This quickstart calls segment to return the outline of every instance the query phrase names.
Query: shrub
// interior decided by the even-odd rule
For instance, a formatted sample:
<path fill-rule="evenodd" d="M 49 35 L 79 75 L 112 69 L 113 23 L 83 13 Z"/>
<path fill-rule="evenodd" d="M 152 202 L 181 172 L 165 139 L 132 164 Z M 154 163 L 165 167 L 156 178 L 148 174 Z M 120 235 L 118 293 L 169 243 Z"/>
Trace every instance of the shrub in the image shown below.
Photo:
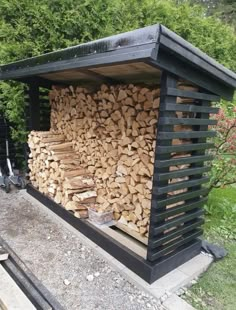
<path fill-rule="evenodd" d="M 218 125 L 213 128 L 217 131 L 217 137 L 213 139 L 215 144 L 215 148 L 212 152 L 214 156 L 214 159 L 212 163 L 211 175 L 210 184 L 210 189 L 220 187 L 231 184 L 236 183 L 236 107 L 232 108 L 227 111 L 221 107 L 219 114 L 213 117 L 218 121 Z"/>

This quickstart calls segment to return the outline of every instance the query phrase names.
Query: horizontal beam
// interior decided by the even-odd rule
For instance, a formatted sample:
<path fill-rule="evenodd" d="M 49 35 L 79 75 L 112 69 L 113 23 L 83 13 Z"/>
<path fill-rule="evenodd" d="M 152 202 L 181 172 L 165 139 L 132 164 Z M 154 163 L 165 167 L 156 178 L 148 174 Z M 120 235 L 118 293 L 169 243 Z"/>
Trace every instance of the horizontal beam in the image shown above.
<path fill-rule="evenodd" d="M 169 132 L 159 132 L 158 134 L 158 138 L 163 140 L 180 139 L 189 139 L 202 138 L 215 137 L 217 134 L 217 132 L 212 130 L 210 131 L 187 131 Z"/>
<path fill-rule="evenodd" d="M 188 98 L 202 100 L 208 101 L 212 101 L 216 102 L 220 101 L 220 96 L 213 95 L 204 93 L 190 91 L 177 89 L 175 88 L 167 88 L 166 91 L 166 95 L 171 96 Z"/>
<path fill-rule="evenodd" d="M 204 213 L 203 209 L 197 209 L 197 211 L 191 211 L 191 213 L 186 213 L 183 215 L 178 216 L 164 222 L 164 224 L 158 225 L 151 225 L 150 228 L 152 236 L 154 236 L 160 234 L 166 230 L 170 229 L 174 227 L 182 224 L 186 222 L 190 221 L 203 215 Z"/>
<path fill-rule="evenodd" d="M 123 81 L 119 79 L 119 80 L 114 78 L 108 77 L 97 72 L 86 69 L 80 69 L 80 72 L 83 73 L 89 77 L 91 77 L 92 80 L 95 80 L 101 83 L 116 84 L 120 84 L 124 83 Z"/>
<path fill-rule="evenodd" d="M 178 67 L 173 69 L 175 70 L 179 67 L 183 66 L 182 70 L 186 73 L 188 72 L 188 68 L 192 66 L 193 74 L 200 79 L 196 81 L 196 85 L 200 86 L 208 90 L 209 88 L 203 86 L 205 78 L 205 74 L 206 74 L 213 79 L 214 78 L 216 80 L 215 85 L 216 86 L 218 82 L 222 84 L 227 84 L 234 88 L 236 83 L 235 82 L 235 78 L 232 74 L 227 72 L 223 66 L 220 69 L 218 64 L 212 63 L 212 59 L 205 54 L 199 55 L 199 51 L 191 51 L 192 47 L 190 47 L 187 42 L 188 47 L 183 46 L 186 44 L 183 39 L 181 43 L 177 43 L 176 40 L 163 35 L 160 38 L 160 49 L 166 54 L 167 58 L 173 58 L 170 60 L 173 60 L 175 56 L 179 62 Z M 212 90 L 210 89 L 211 93 L 222 95 Z M 159 62 L 161 57 L 158 57 Z M 203 81 L 201 83 L 201 76 Z M 192 79 L 193 78 L 189 76 Z"/>
<path fill-rule="evenodd" d="M 159 47 L 158 58 L 156 61 L 152 60 L 149 61 L 153 66 L 159 68 L 157 69 L 165 70 L 172 73 L 201 87 L 215 94 L 219 95 L 225 99 L 231 101 L 233 97 L 234 92 L 233 87 L 222 83 L 222 82 L 202 71 L 197 69 L 191 65 L 187 65 L 184 61 L 174 55 L 169 53 L 165 50 Z"/>
<path fill-rule="evenodd" d="M 198 239 L 180 247 L 175 251 L 167 255 L 162 259 L 155 262 L 150 262 L 144 259 L 135 253 L 131 249 L 120 243 L 86 220 L 76 218 L 74 215 L 57 204 L 51 199 L 42 194 L 30 185 L 27 185 L 27 192 L 42 203 L 48 208 L 76 229 L 85 235 L 99 246 L 105 250 L 141 277 L 150 284 L 167 273 L 176 268 L 200 253 L 201 245 L 201 241 Z"/>
<path fill-rule="evenodd" d="M 189 104 L 179 104 L 167 103 L 165 107 L 165 108 L 165 110 L 170 111 L 177 111 L 188 112 L 205 113 L 214 114 L 218 114 L 219 110 L 219 108 L 209 107 L 197 105 Z M 164 109 L 164 108 L 160 107 L 160 110 Z"/>
<path fill-rule="evenodd" d="M 166 206 L 169 205 L 179 202 L 198 197 L 207 195 L 209 193 L 209 189 L 207 188 L 202 188 L 198 190 L 190 190 L 186 192 L 171 196 L 165 199 L 160 200 L 158 196 L 154 194 L 153 196 L 155 197 L 156 201 L 156 205 L 153 206 L 153 208 L 157 210 L 161 209 Z"/>
<path fill-rule="evenodd" d="M 39 95 L 39 96 L 41 99 L 45 99 L 49 101 L 49 96 L 48 98 L 49 94 L 49 90 L 46 92 L 41 92 L 40 90 Z M 24 96 L 25 100 L 27 100 L 29 99 L 29 90 L 25 90 L 25 98 Z"/>
<path fill-rule="evenodd" d="M 54 61 L 42 64 L 36 64 L 29 67 L 12 68 L 11 70 L 3 72 L 1 76 L 0 75 L 1 80 L 18 79 L 20 80 L 29 77 L 35 78 L 35 76 L 49 73 L 58 72 L 73 69 L 86 68 L 90 68 L 99 66 L 103 66 L 119 64 L 123 63 L 139 61 L 152 58 L 152 50 L 156 47 L 156 43 L 150 43 L 133 47 L 124 48 L 108 51 L 105 53 L 97 53 L 79 57 L 75 57 L 63 60 Z M 57 81 L 50 81 L 50 85 L 48 85 L 49 88 L 56 83 L 58 84 Z M 47 83 L 45 83 L 45 87 L 47 87 Z"/>
<path fill-rule="evenodd" d="M 163 211 L 159 210 L 155 213 L 152 216 L 152 221 L 153 223 L 162 221 L 171 216 L 185 212 L 201 207 L 206 203 L 208 199 L 207 197 L 204 197 L 196 201 L 189 203 L 184 203 L 184 204 L 169 208 L 168 208 Z"/>
<path fill-rule="evenodd" d="M 26 74 L 24 78 L 14 78 L 15 72 L 14 74 L 14 70 L 13 72 L 8 72 L 9 75 L 11 75 L 12 73 L 13 77 L 11 78 L 6 78 L 9 79 L 13 79 L 23 83 L 29 84 L 33 83 L 37 83 L 40 87 L 47 89 L 51 89 L 55 84 L 56 83 L 52 81 L 38 76 L 30 76 Z M 62 84 L 59 80 L 56 84 L 56 85 L 60 85 L 62 86 L 67 87 L 70 85 L 63 83 Z M 30 71 L 30 68 L 28 68 L 25 70 L 29 69 Z M 2 74 L 5 75 L 5 73 Z"/>
<path fill-rule="evenodd" d="M 177 152 L 183 152 L 199 150 L 203 150 L 207 149 L 214 148 L 214 143 L 189 143 L 191 144 L 186 144 L 167 146 L 157 146 L 157 150 L 158 154 L 163 154 Z"/>
<path fill-rule="evenodd" d="M 167 167 L 172 166 L 195 163 L 199 162 L 210 161 L 214 158 L 213 157 L 212 155 L 201 155 L 199 156 L 194 155 L 190 156 L 183 156 L 166 160 L 155 160 L 155 166 L 159 168 Z"/>
<path fill-rule="evenodd" d="M 217 123 L 217 121 L 216 120 L 195 118 L 176 118 L 160 117 L 159 120 L 159 124 L 162 125 L 188 125 L 192 126 L 197 125 L 216 125 Z"/>
<path fill-rule="evenodd" d="M 209 181 L 209 177 L 204 177 L 197 179 L 189 180 L 178 182 L 172 184 L 168 184 L 168 185 L 163 187 L 155 186 L 155 182 L 152 190 L 155 194 L 159 195 L 177 190 L 183 189 L 191 187 L 200 185 L 208 182 Z"/>
<path fill-rule="evenodd" d="M 160 173 L 155 176 L 154 177 L 154 182 L 159 181 L 167 180 L 177 178 L 193 175 L 198 175 L 209 171 L 211 168 L 207 166 L 203 166 L 205 167 L 189 168 L 183 169 L 171 171 L 170 172 Z"/>
<path fill-rule="evenodd" d="M 200 229 L 193 232 L 188 233 L 180 237 L 180 238 L 168 243 L 161 247 L 159 247 L 155 250 L 153 250 L 149 251 L 148 255 L 148 259 L 151 261 L 154 261 L 163 256 L 171 251 L 172 251 L 185 244 L 186 244 L 195 239 L 201 235 L 203 231 Z"/>
<path fill-rule="evenodd" d="M 50 102 L 48 98 L 45 98 L 39 97 L 40 104 L 48 104 L 49 107 L 49 102 Z M 24 103 L 29 103 L 30 101 L 29 97 L 25 97 L 24 101 L 26 102 Z"/>
<path fill-rule="evenodd" d="M 171 240 L 189 232 L 194 230 L 199 227 L 204 223 L 204 219 L 202 218 L 197 218 L 196 220 L 192 221 L 191 222 L 191 223 L 186 224 L 178 228 L 174 229 L 167 233 L 163 235 L 163 234 L 155 238 L 154 236 L 149 242 L 149 247 L 152 249 L 154 249 Z"/>

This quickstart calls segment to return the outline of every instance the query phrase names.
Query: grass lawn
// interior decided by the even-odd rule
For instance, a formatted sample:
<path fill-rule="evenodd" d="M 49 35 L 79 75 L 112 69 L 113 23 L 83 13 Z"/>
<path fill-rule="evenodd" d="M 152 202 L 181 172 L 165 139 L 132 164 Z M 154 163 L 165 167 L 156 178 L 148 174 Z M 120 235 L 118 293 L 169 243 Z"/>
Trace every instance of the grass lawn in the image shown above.
<path fill-rule="evenodd" d="M 214 189 L 210 194 L 208 203 L 206 207 L 207 215 L 206 214 L 205 233 L 205 238 L 209 241 L 216 244 L 224 246 L 227 249 L 228 253 L 227 257 L 213 264 L 209 269 L 198 281 L 199 282 L 190 288 L 183 297 L 197 309 L 202 310 L 235 310 L 236 308 L 236 187 L 227 187 L 229 188 L 218 189 Z"/>

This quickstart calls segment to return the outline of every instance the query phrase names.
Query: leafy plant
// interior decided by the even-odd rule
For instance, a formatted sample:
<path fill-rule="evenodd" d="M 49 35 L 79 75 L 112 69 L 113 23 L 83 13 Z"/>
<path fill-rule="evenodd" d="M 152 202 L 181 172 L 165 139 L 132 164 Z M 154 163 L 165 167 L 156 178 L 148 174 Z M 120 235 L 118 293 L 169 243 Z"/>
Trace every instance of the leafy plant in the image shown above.
<path fill-rule="evenodd" d="M 214 128 L 217 132 L 217 137 L 212 140 L 215 144 L 215 148 L 212 152 L 214 156 L 212 163 L 211 175 L 210 184 L 210 189 L 236 183 L 236 107 L 227 111 L 225 109 L 221 108 L 218 114 L 214 117 L 219 123 Z"/>
<path fill-rule="evenodd" d="M 9 83 L 2 82 L 0 85 L 0 112 L 2 111 L 10 122 L 15 126 L 11 128 L 12 130 L 12 137 L 16 140 L 22 142 L 26 142 L 26 126 L 24 116 L 25 107 L 24 100 L 24 91 L 23 86 L 15 82 L 7 82 Z"/>
<path fill-rule="evenodd" d="M 209 203 L 204 207 L 206 211 L 206 215 L 210 217 L 217 218 L 218 220 L 217 225 L 212 227 L 211 228 L 211 233 L 213 233 L 224 239 L 227 239 L 236 240 L 236 229 L 235 225 L 236 217 L 236 204 L 233 204 L 229 203 L 227 199 L 223 199 L 220 207 L 216 208 L 218 207 L 214 204 Z M 208 218 L 206 218 L 206 221 L 212 221 Z"/>
<path fill-rule="evenodd" d="M 221 239 L 236 240 L 236 228 L 235 224 L 236 220 L 236 202 L 235 187 L 227 187 L 225 188 L 217 189 L 213 189 L 210 194 L 207 204 L 204 207 L 206 212 L 206 216 L 205 233 L 208 235 L 212 235 L 216 236 Z"/>

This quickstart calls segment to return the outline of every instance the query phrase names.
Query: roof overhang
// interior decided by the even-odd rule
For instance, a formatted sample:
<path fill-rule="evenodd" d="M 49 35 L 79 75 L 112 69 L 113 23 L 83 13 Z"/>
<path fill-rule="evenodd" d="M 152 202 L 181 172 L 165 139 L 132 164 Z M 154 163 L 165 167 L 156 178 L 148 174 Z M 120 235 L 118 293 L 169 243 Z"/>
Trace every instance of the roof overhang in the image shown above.
<path fill-rule="evenodd" d="M 70 84 L 74 83 L 89 84 L 97 84 L 103 82 L 121 83 L 134 82 L 158 84 L 160 81 L 161 71 L 166 70 L 203 88 L 219 95 L 226 99 L 231 100 L 236 86 L 236 74 L 224 67 L 164 26 L 158 24 L 140 29 L 83 44 L 62 50 L 31 58 L 5 65 L 0 67 L 0 80 L 16 80 L 24 82 L 29 82 L 36 78 L 42 84 L 50 86 L 54 84 Z"/>

